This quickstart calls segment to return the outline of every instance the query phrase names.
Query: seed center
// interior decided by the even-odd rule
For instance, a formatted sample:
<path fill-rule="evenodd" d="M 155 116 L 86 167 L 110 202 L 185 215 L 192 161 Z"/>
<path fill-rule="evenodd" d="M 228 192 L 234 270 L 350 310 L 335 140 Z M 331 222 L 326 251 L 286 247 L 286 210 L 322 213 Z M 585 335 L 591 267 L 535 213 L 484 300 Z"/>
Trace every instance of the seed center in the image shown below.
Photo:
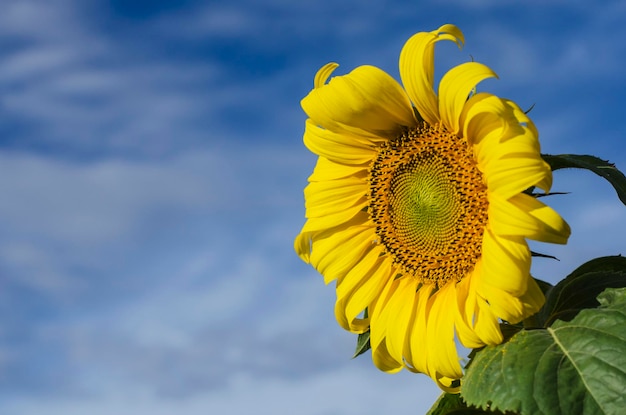
<path fill-rule="evenodd" d="M 415 157 L 398 169 L 391 179 L 389 199 L 389 214 L 392 227 L 396 229 L 396 234 L 398 238 L 422 251 L 444 253 L 454 236 L 455 231 L 454 227 L 459 218 L 460 213 L 459 202 L 456 196 L 455 187 L 445 174 L 446 167 L 436 155 L 428 154 L 421 157 Z"/>
<path fill-rule="evenodd" d="M 472 270 L 481 253 L 482 235 L 487 222 L 487 193 L 482 174 L 476 164 L 471 148 L 465 139 L 449 133 L 439 125 L 431 126 L 425 123 L 384 144 L 370 167 L 370 202 L 369 211 L 381 242 L 404 274 L 412 275 L 424 283 L 433 283 L 439 286 L 453 279 L 459 281 Z"/>

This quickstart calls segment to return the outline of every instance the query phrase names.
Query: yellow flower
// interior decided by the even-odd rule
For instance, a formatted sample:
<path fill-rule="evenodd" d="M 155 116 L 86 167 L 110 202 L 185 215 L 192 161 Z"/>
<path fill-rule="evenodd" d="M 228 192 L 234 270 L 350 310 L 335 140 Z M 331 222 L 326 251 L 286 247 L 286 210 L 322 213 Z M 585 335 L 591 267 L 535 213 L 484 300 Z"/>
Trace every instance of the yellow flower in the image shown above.
<path fill-rule="evenodd" d="M 327 64 L 316 73 L 314 88 L 301 102 L 308 117 L 304 135 L 305 146 L 320 157 L 305 189 L 306 223 L 294 243 L 297 254 L 323 274 L 326 283 L 336 280 L 336 319 L 342 327 L 357 334 L 369 330 L 373 361 L 382 371 L 395 372 L 403 368 L 427 374 L 444 390 L 458 393 L 462 370 L 454 339 L 470 349 L 502 342 L 499 320 L 516 323 L 537 312 L 545 298 L 530 274 L 531 254 L 525 239 L 566 244 L 571 229 L 556 212 L 523 191 L 534 186 L 549 192 L 552 179 L 550 167 L 542 160 L 535 125 L 515 103 L 474 89 L 480 81 L 497 75 L 488 67 L 476 62 L 463 63 L 449 70 L 439 82 L 438 95 L 434 90 L 434 46 L 440 40 L 451 40 L 462 47 L 463 34 L 455 25 L 444 25 L 435 31 L 414 34 L 403 47 L 398 65 L 405 90 L 391 76 L 376 67 L 364 66 L 326 82 L 338 64 Z"/>

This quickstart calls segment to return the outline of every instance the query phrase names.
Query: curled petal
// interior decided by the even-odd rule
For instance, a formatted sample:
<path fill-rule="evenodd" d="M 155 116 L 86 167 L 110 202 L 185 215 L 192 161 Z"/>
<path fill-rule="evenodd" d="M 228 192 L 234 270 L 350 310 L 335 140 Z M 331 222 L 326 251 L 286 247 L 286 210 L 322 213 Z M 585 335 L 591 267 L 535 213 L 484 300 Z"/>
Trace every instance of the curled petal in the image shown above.
<path fill-rule="evenodd" d="M 440 83 L 439 90 L 439 111 L 442 123 L 449 131 L 455 134 L 459 132 L 459 122 L 460 116 L 470 94 L 477 84 L 484 79 L 497 76 L 490 68 L 482 64 L 475 62 L 469 62 L 457 66 L 448 71 L 443 77 Z"/>
<path fill-rule="evenodd" d="M 434 89 L 434 49 L 435 43 L 441 40 L 451 40 L 461 47 L 464 41 L 463 33 L 456 26 L 447 24 L 432 32 L 423 32 L 413 35 L 405 44 L 400 54 L 399 69 L 402 81 L 411 100 L 424 120 L 433 125 L 440 121 L 438 99 Z"/>
<path fill-rule="evenodd" d="M 307 210 L 307 217 L 312 218 L 318 218 L 334 212 L 344 210 L 366 201 L 366 194 L 368 190 L 361 179 L 357 177 L 350 177 L 344 179 L 332 181 L 311 182 L 304 190 L 305 200 L 305 206 Z"/>
<path fill-rule="evenodd" d="M 506 200 L 493 193 L 490 201 L 489 214 L 494 234 L 505 236 L 519 236 L 538 241 L 562 244 L 566 243 L 571 232 L 568 224 L 554 210 L 533 197 L 526 194 L 518 194 Z"/>
<path fill-rule="evenodd" d="M 503 198 L 508 198 L 518 194 L 533 186 L 541 187 L 544 191 L 548 191 L 551 186 L 552 176 L 550 168 L 538 155 L 531 157 L 525 154 L 509 155 L 493 161 L 485 168 L 487 183 L 490 192 L 497 194 Z"/>
<path fill-rule="evenodd" d="M 469 348 L 477 348 L 481 347 L 485 344 L 475 332 L 474 323 L 477 312 L 475 289 L 472 289 L 471 282 L 476 278 L 473 275 L 460 281 L 457 285 L 457 295 L 455 327 L 458 338 L 462 345 Z"/>
<path fill-rule="evenodd" d="M 416 122 L 415 116 L 408 98 L 401 86 L 389 75 L 380 69 L 372 66 L 360 66 L 348 74 L 332 78 L 329 83 L 313 89 L 301 102 L 302 107 L 315 124 L 332 131 L 339 133 L 353 131 L 361 131 L 381 137 L 388 137 L 393 136 L 404 127 L 414 126 Z M 323 67 L 324 75 L 319 77 L 327 76 L 328 68 Z"/>
<path fill-rule="evenodd" d="M 306 221 L 299 235 L 295 238 L 294 245 L 295 251 L 304 262 L 310 263 L 312 246 L 314 240 L 322 239 L 329 234 L 336 233 L 354 226 L 358 227 L 367 223 L 368 217 L 368 213 L 363 211 L 363 206 L 357 205 L 351 208 L 330 214 L 320 218 L 312 218 Z"/>
<path fill-rule="evenodd" d="M 512 295 L 507 292 L 497 288 L 485 285 L 479 290 L 479 295 L 484 298 L 489 307 L 497 317 L 513 324 L 517 323 L 537 312 L 541 307 L 545 301 L 543 294 L 535 281 L 530 279 L 527 292 L 523 295 L 519 297 Z"/>
<path fill-rule="evenodd" d="M 310 256 L 310 262 L 324 277 L 325 282 L 328 283 L 335 279 L 342 278 L 351 268 L 355 266 L 372 247 L 372 240 L 374 236 L 372 230 L 367 227 L 361 226 L 355 226 L 331 233 L 324 234 L 313 240 L 312 245 L 312 252 Z M 337 248 L 339 246 L 346 246 L 351 249 L 349 255 Z"/>
<path fill-rule="evenodd" d="M 337 299 L 335 307 L 335 316 L 340 325 L 345 329 L 355 333 L 361 333 L 369 329 L 369 318 L 357 318 L 379 295 L 389 278 L 390 265 L 388 257 L 381 257 L 381 248 L 373 248 L 356 264 L 348 272 L 337 284 Z"/>
<path fill-rule="evenodd" d="M 495 345 L 500 344 L 503 340 L 503 336 L 499 326 L 500 320 L 498 315 L 494 312 L 489 303 L 479 296 L 478 295 L 476 303 L 478 307 L 478 311 L 476 314 L 474 328 L 476 335 L 479 336 L 484 345 Z"/>
<path fill-rule="evenodd" d="M 334 62 L 332 62 L 325 65 L 318 70 L 314 79 L 314 88 L 319 88 L 323 86 L 328 80 L 332 73 L 340 65 Z"/>
<path fill-rule="evenodd" d="M 477 295 L 478 288 L 483 284 L 482 280 L 483 276 L 482 261 L 479 261 L 476 265 L 474 272 L 469 276 L 457 284 L 457 300 L 459 313 L 455 323 L 459 340 L 465 347 L 472 348 L 477 348 L 486 345 L 493 345 L 501 343 L 503 338 L 499 325 L 499 319 L 489 307 L 489 304 L 481 297 Z"/>
<path fill-rule="evenodd" d="M 398 361 L 389 354 L 385 340 L 384 340 L 375 347 L 372 347 L 372 360 L 375 366 L 380 370 L 389 373 L 397 373 L 403 369 L 403 363 Z"/>
<path fill-rule="evenodd" d="M 309 182 L 333 181 L 346 178 L 347 177 L 357 177 L 363 180 L 367 177 L 368 172 L 367 169 L 368 165 L 351 165 L 335 162 L 323 157 L 319 157 L 315 167 L 313 173 L 309 178 Z"/>
<path fill-rule="evenodd" d="M 343 132 L 338 133 L 318 126 L 309 118 L 305 125 L 305 132 L 303 138 L 305 146 L 312 152 L 320 156 L 340 164 L 357 165 L 362 165 L 370 161 L 375 154 L 375 144 L 364 136 Z"/>

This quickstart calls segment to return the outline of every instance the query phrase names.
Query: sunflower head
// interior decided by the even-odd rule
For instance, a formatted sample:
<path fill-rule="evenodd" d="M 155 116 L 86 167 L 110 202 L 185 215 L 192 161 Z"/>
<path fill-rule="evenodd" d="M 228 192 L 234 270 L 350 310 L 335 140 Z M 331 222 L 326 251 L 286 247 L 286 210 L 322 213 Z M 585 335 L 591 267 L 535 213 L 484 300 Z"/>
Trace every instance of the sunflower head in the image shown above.
<path fill-rule="evenodd" d="M 294 242 L 297 253 L 321 273 L 327 282 L 336 281 L 336 318 L 342 327 L 358 334 L 369 330 L 373 361 L 383 371 L 394 372 L 403 368 L 430 375 L 442 389 L 456 393 L 462 373 L 454 338 L 466 347 L 472 348 L 501 343 L 500 321 L 515 323 L 537 312 L 545 298 L 530 275 L 530 252 L 526 239 L 565 244 L 571 230 L 557 213 L 524 191 L 535 186 L 549 192 L 552 178 L 550 168 L 541 158 L 537 131 L 530 118 L 513 102 L 475 89 L 479 82 L 496 74 L 486 66 L 476 62 L 463 63 L 447 71 L 434 91 L 434 47 L 439 40 L 451 40 L 462 46 L 464 38 L 457 26 L 445 25 L 432 32 L 418 33 L 409 39 L 400 54 L 400 74 L 404 88 L 376 66 L 360 66 L 347 75 L 329 78 L 338 65 L 331 63 L 319 69 L 313 89 L 301 102 L 307 116 L 304 145 L 320 157 L 305 189 L 306 223 Z"/>

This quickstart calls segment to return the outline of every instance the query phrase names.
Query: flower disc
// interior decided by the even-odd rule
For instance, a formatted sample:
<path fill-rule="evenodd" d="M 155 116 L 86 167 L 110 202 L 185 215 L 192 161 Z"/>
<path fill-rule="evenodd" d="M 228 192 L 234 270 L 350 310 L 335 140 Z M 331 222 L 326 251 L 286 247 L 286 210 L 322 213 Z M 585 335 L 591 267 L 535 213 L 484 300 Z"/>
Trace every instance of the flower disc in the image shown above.
<path fill-rule="evenodd" d="M 453 279 L 459 281 L 472 270 L 481 253 L 482 236 L 487 220 L 487 188 L 466 139 L 450 134 L 440 125 L 432 126 L 424 123 L 382 146 L 370 169 L 370 213 L 381 242 L 404 272 L 417 278 L 423 283 L 435 283 L 438 287 Z"/>

